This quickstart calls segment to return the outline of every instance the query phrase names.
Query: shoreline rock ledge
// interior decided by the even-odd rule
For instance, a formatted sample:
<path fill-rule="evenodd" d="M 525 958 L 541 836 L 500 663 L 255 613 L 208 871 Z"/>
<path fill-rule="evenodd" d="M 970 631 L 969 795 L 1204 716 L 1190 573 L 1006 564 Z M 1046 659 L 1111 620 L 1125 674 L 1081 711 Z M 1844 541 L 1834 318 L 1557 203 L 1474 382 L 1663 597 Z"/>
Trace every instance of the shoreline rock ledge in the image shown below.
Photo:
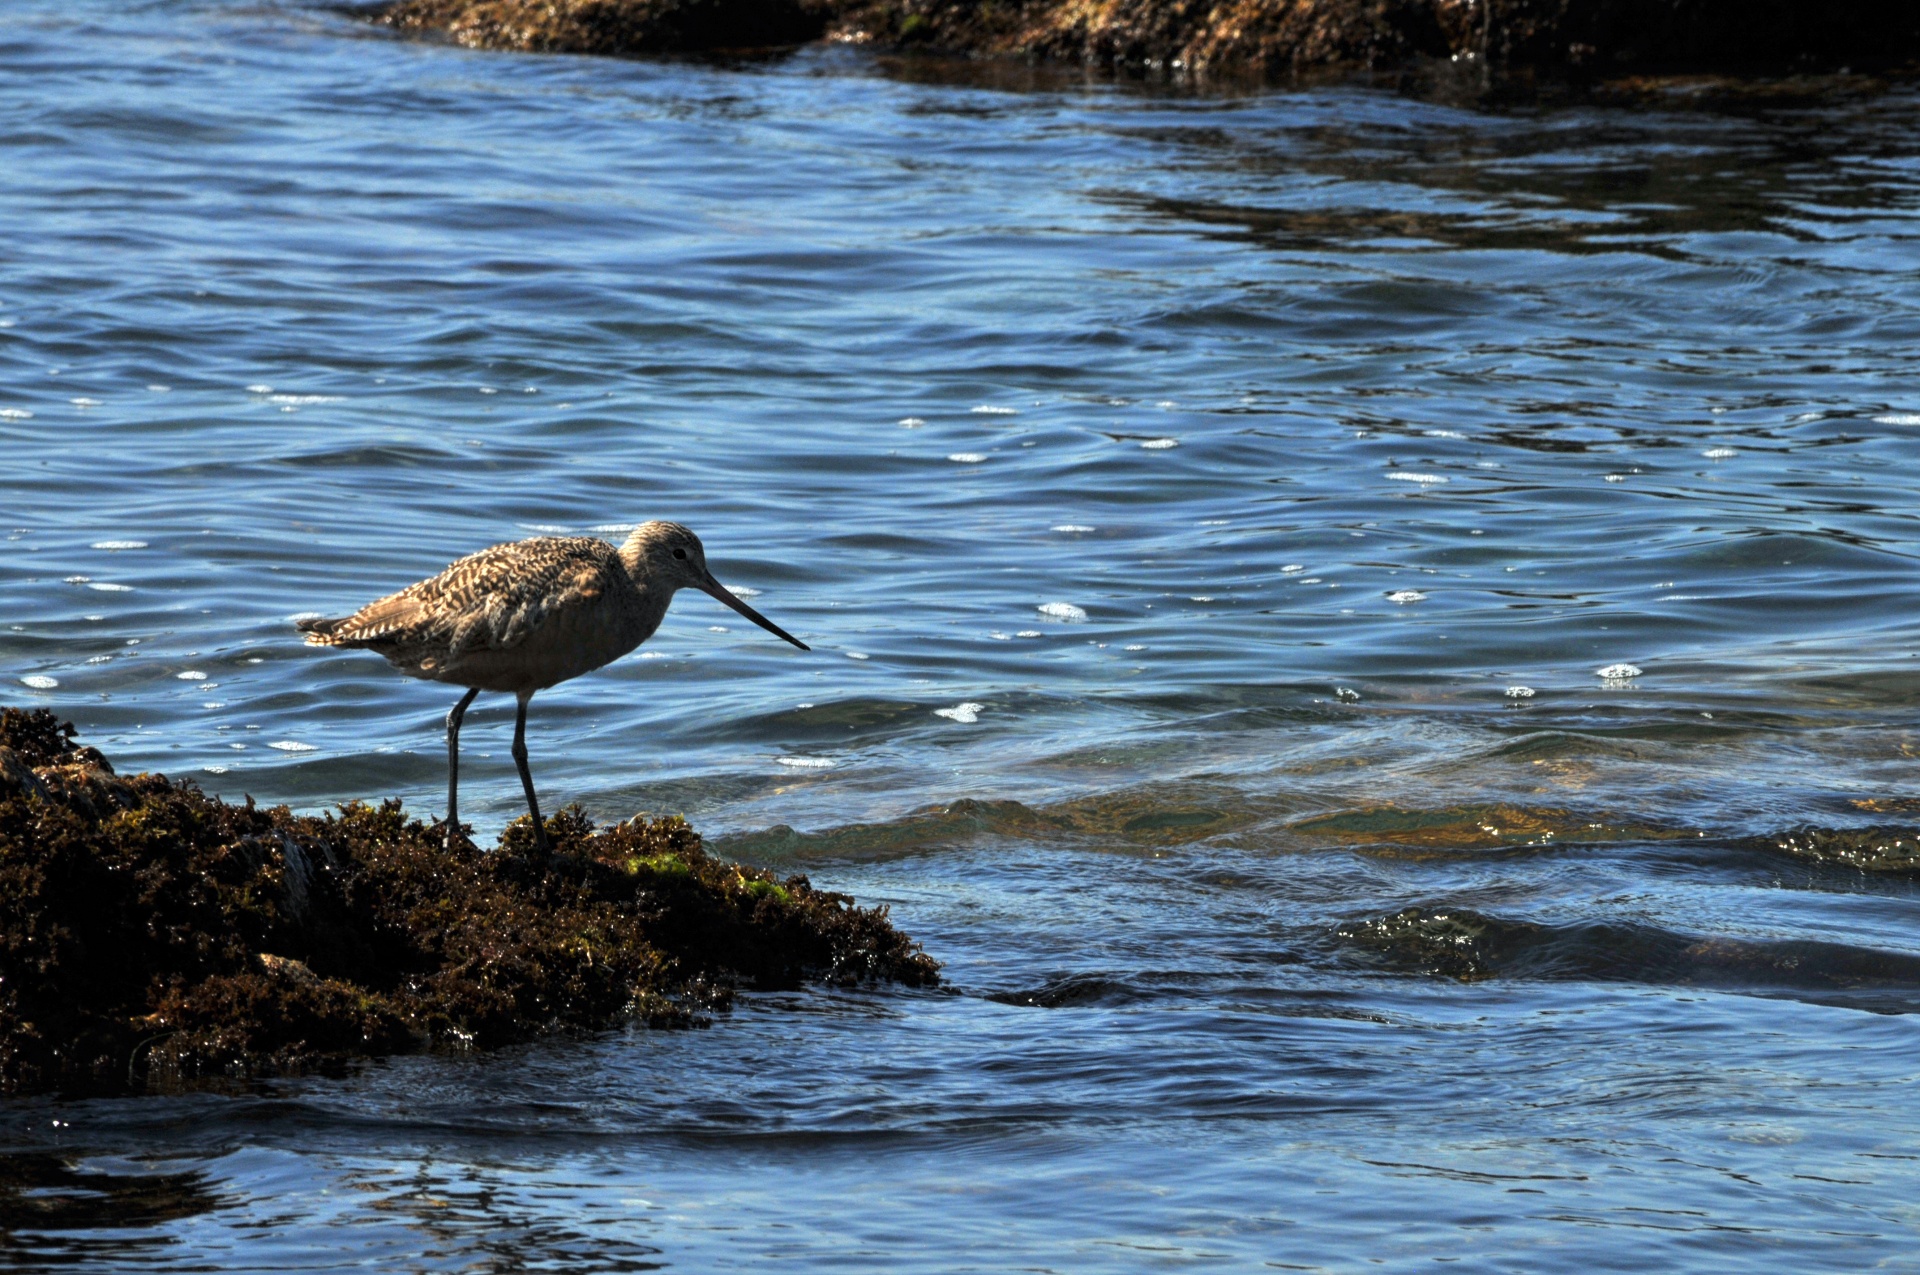
<path fill-rule="evenodd" d="M 1197 76 L 1284 78 L 1338 71 L 1403 71 L 1438 66 L 1462 69 L 1489 83 L 1547 79 L 1578 82 L 1637 75 L 1719 73 L 1767 75 L 1910 72 L 1920 57 L 1920 5 L 1910 0 L 391 0 L 368 10 L 376 22 L 405 31 L 436 32 L 470 47 L 603 54 L 749 52 L 828 39 L 886 49 L 1157 70 Z"/>
<path fill-rule="evenodd" d="M 50 712 L 0 709 L 0 1090 L 161 1090 L 213 1080 L 344 1069 L 351 1059 L 430 1049 L 479 1049 L 558 1032 L 599 1029 L 637 1018 L 659 1026 L 701 1025 L 730 1002 L 734 986 L 789 987 L 801 982 L 938 984 L 938 967 L 876 907 L 708 855 L 684 820 L 640 818 L 598 829 L 573 809 L 548 819 L 553 856 L 537 859 L 527 817 L 508 826 L 497 849 L 445 848 L 440 830 L 406 817 L 397 802 L 346 805 L 322 818 L 222 801 L 157 773 L 123 777 Z"/>

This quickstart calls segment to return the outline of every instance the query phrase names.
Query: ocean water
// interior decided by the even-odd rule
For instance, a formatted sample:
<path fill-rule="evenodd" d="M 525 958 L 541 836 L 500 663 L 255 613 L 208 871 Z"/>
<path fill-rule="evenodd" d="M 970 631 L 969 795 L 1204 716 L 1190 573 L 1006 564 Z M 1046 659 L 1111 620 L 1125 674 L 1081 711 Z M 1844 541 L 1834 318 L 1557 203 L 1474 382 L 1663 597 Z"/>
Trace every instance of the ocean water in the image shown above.
<path fill-rule="evenodd" d="M 425 815 L 445 801 L 441 721 L 456 695 L 360 655 L 302 647 L 290 618 L 347 611 L 491 542 L 677 517 L 702 534 L 717 575 L 815 648 L 803 655 L 693 594 L 640 653 L 534 700 L 529 739 L 543 800 L 603 817 L 684 812 L 724 851 L 881 903 L 945 965 L 945 987 L 748 995 L 708 1030 L 564 1039 L 490 1056 L 401 1058 L 337 1078 L 135 1099 L 12 1098 L 0 1107 L 0 1267 L 61 1270 L 884 1271 L 1920 1269 L 1920 889 L 1914 878 L 1799 860 L 1772 846 L 1785 829 L 1902 823 L 1919 807 L 1920 93 L 1742 114 L 1600 108 L 1482 113 L 1355 88 L 1226 94 L 901 64 L 831 47 L 749 65 L 483 54 L 388 36 L 339 11 L 226 0 L 14 0 L 0 44 L 0 703 L 56 708 L 117 763 L 304 810 L 394 794 Z M 521 809 L 503 696 L 468 714 L 462 810 L 487 838 Z"/>

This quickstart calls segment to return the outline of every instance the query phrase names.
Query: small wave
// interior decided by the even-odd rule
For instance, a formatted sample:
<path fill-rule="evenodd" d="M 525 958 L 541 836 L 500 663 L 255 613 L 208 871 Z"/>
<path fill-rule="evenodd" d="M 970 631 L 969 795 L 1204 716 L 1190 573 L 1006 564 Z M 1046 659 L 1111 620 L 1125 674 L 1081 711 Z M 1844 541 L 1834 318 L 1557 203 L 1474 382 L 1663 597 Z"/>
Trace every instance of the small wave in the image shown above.
<path fill-rule="evenodd" d="M 134 550 L 148 548 L 148 542 L 140 540 L 104 540 L 90 544 L 91 549 L 107 551 Z"/>
<path fill-rule="evenodd" d="M 926 424 L 925 419 L 913 416 L 909 416 L 900 419 L 897 423 L 899 426 L 907 428 L 917 428 Z"/>
<path fill-rule="evenodd" d="M 1011 416 L 1019 414 L 1016 408 L 988 405 L 979 405 L 970 409 L 973 414 L 988 415 Z"/>
<path fill-rule="evenodd" d="M 1080 524 L 1061 524 L 1051 527 L 1052 532 L 1066 534 L 1089 533 L 1096 531 L 1095 526 Z"/>
<path fill-rule="evenodd" d="M 1471 982 L 1497 977 L 1721 987 L 1730 990 L 1814 993 L 1809 999 L 1857 1003 L 1863 1008 L 1905 1011 L 1920 1005 L 1920 957 L 1817 940 L 1766 940 L 1693 935 L 1638 923 L 1590 922 L 1557 925 L 1492 916 L 1465 908 L 1415 906 L 1386 917 L 1348 922 L 1335 928 L 1334 937 L 1352 958 L 1404 972 L 1436 975 Z"/>
<path fill-rule="evenodd" d="M 93 590 L 105 592 L 132 592 L 134 587 L 123 584 L 100 582 L 89 582 L 86 587 Z"/>
<path fill-rule="evenodd" d="M 274 387 L 270 385 L 257 383 L 247 385 L 245 388 L 247 393 L 258 395 L 267 395 L 273 393 Z"/>
<path fill-rule="evenodd" d="M 69 400 L 74 406 L 84 409 L 101 406 L 103 401 L 85 396 L 77 396 Z"/>
<path fill-rule="evenodd" d="M 833 760 L 825 758 L 788 756 L 776 758 L 777 764 L 798 769 L 824 769 L 833 767 L 837 764 Z"/>
<path fill-rule="evenodd" d="M 1920 425 L 1920 413 L 1895 413 L 1873 417 L 1874 422 L 1887 425 L 1908 426 Z"/>
<path fill-rule="evenodd" d="M 1052 618 L 1067 622 L 1085 621 L 1089 614 L 1082 608 L 1073 604 L 1062 602 L 1051 602 L 1037 606 L 1038 613 Z"/>
<path fill-rule="evenodd" d="M 760 596 L 762 591 L 747 586 L 725 586 L 727 591 L 740 598 L 748 598 Z"/>
<path fill-rule="evenodd" d="M 1139 445 L 1145 450 L 1167 450 L 1176 448 L 1180 445 L 1177 440 L 1169 437 L 1163 437 L 1144 441 Z"/>
<path fill-rule="evenodd" d="M 188 681 L 206 681 L 209 675 L 202 671 L 194 670 L 187 670 L 175 674 L 177 679 Z"/>
<path fill-rule="evenodd" d="M 1596 675 L 1605 680 L 1624 680 L 1642 676 L 1643 670 L 1631 664 L 1622 662 L 1604 666 L 1596 670 Z"/>
<path fill-rule="evenodd" d="M 1522 685 L 1506 687 L 1504 694 L 1508 699 L 1530 699 L 1535 697 L 1536 692 L 1533 688 Z"/>
<path fill-rule="evenodd" d="M 33 419 L 34 414 L 31 410 L 19 408 L 0 408 L 0 419 L 19 420 Z"/>
<path fill-rule="evenodd" d="M 1387 473 L 1387 479 L 1409 482 L 1424 485 L 1446 484 L 1451 480 L 1445 476 L 1429 473 L 1401 470 L 1395 470 Z"/>
<path fill-rule="evenodd" d="M 983 705 L 971 702 L 966 702 L 955 706 L 934 710 L 934 715 L 964 724 L 976 723 Z"/>
<path fill-rule="evenodd" d="M 1718 447 L 1705 450 L 1701 454 L 1704 458 L 1717 460 L 1734 458 L 1738 453 L 1734 448 L 1724 447 Z"/>
<path fill-rule="evenodd" d="M 960 452 L 947 455 L 946 459 L 951 462 L 965 464 L 977 464 L 985 462 L 988 458 L 986 454 L 974 452 Z"/>
<path fill-rule="evenodd" d="M 1427 595 L 1421 591 L 1410 589 L 1404 589 L 1385 593 L 1387 600 L 1402 605 L 1420 602 L 1427 599 Z"/>
<path fill-rule="evenodd" d="M 280 404 L 299 405 L 309 405 L 340 402 L 346 401 L 345 396 L 310 394 L 273 394 L 268 397 L 268 401 Z"/>
<path fill-rule="evenodd" d="M 275 750 L 290 753 L 301 753 L 318 751 L 318 746 L 290 740 L 271 741 L 267 746 Z"/>
<path fill-rule="evenodd" d="M 21 684 L 32 689 L 41 690 L 49 690 L 57 688 L 60 684 L 57 678 L 42 674 L 32 674 L 18 678 Z"/>

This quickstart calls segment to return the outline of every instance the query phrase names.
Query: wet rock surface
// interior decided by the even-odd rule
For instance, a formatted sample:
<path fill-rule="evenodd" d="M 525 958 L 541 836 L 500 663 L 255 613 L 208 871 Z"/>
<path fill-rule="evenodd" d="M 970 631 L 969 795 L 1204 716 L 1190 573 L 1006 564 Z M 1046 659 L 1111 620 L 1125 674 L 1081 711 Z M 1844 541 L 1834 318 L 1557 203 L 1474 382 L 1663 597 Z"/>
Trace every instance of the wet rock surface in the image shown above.
<path fill-rule="evenodd" d="M 538 859 L 527 819 L 509 826 L 498 849 L 444 848 L 442 830 L 408 818 L 397 804 L 350 804 L 322 818 L 223 802 L 156 773 L 123 778 L 48 711 L 0 710 L 0 1089 L 165 1087 L 198 1079 L 337 1069 L 353 1058 L 432 1048 L 481 1048 L 638 1017 L 657 1025 L 693 1025 L 729 1003 L 734 986 L 789 987 L 801 981 L 937 983 L 937 965 L 889 923 L 884 908 L 861 909 L 849 898 L 706 855 L 696 832 L 676 817 L 597 828 L 570 810 L 548 820 L 553 857 Z"/>
<path fill-rule="evenodd" d="M 1621 91 L 1626 98 L 1665 96 L 1653 75 L 1714 72 L 1774 76 L 1908 68 L 1920 54 L 1920 10 L 1902 0 L 1362 0 L 394 0 L 373 10 L 376 21 L 404 30 L 437 31 L 471 47 L 623 54 L 758 49 L 799 44 L 822 37 L 889 49 L 1137 68 L 1187 75 L 1280 78 L 1330 70 L 1387 71 L 1458 80 L 1464 88 L 1533 90 L 1542 76 L 1559 83 L 1639 76 Z"/>

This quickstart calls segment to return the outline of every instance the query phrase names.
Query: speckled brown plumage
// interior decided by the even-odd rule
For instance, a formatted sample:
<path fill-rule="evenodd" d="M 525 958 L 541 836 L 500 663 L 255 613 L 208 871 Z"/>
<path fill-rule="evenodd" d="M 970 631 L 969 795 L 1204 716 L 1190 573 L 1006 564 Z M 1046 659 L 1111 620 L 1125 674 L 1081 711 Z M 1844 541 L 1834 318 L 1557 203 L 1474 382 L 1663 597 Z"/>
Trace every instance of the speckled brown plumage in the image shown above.
<path fill-rule="evenodd" d="M 541 845 L 545 843 L 523 741 L 526 707 L 534 692 L 601 667 L 627 653 L 654 634 L 679 588 L 699 588 L 800 649 L 808 649 L 723 588 L 708 571 L 699 537 L 678 523 L 656 521 L 640 525 L 620 548 L 590 537 L 541 537 L 497 545 L 457 560 L 439 574 L 377 600 L 344 618 L 299 620 L 308 644 L 373 650 L 410 675 L 472 688 L 447 718 L 450 769 L 448 837 L 457 836 L 458 733 L 465 708 L 480 690 L 514 693 L 519 699 L 514 754 Z"/>

